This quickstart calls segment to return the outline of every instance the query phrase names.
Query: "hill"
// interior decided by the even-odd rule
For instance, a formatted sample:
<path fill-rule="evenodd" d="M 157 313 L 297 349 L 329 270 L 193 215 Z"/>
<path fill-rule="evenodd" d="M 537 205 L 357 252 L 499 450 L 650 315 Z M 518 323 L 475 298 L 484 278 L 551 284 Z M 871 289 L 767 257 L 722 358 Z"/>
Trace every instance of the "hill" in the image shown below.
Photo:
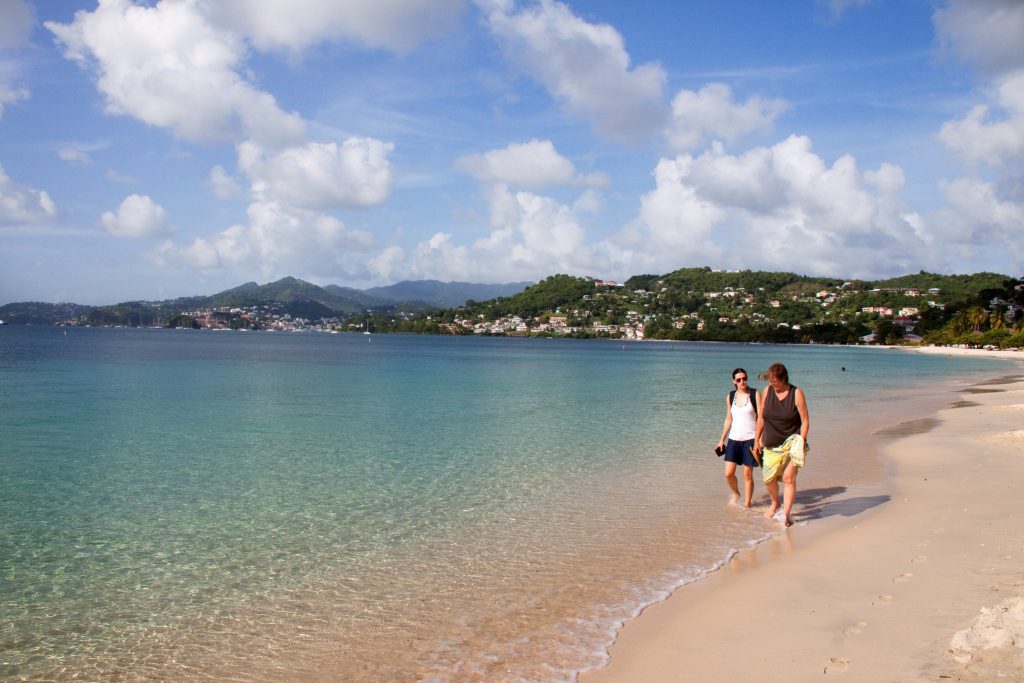
<path fill-rule="evenodd" d="M 292 277 L 286 277 L 277 281 L 261 285 L 253 281 L 209 296 L 192 296 L 160 301 L 131 301 L 103 306 L 86 306 L 70 303 L 57 304 L 37 302 L 10 303 L 0 307 L 0 319 L 13 324 L 56 324 L 68 321 L 80 321 L 94 325 L 114 325 L 145 326 L 187 322 L 201 311 L 243 309 L 265 309 L 279 315 L 312 320 L 344 318 L 370 310 L 383 312 L 400 307 L 405 311 L 420 312 L 430 308 L 444 308 L 462 304 L 471 299 L 484 300 L 506 293 L 522 290 L 529 283 L 487 284 L 429 281 L 406 281 L 391 286 L 363 290 L 335 285 L 320 286 Z M 179 319 L 183 314 L 188 320 Z"/>
<path fill-rule="evenodd" d="M 515 294 L 522 291 L 534 283 L 523 282 L 500 284 L 479 284 L 460 282 L 442 282 L 435 280 L 423 280 L 421 281 L 404 281 L 388 286 L 365 289 L 366 294 L 397 302 L 423 302 L 440 307 L 455 307 L 464 305 L 468 300 L 483 301 Z"/>

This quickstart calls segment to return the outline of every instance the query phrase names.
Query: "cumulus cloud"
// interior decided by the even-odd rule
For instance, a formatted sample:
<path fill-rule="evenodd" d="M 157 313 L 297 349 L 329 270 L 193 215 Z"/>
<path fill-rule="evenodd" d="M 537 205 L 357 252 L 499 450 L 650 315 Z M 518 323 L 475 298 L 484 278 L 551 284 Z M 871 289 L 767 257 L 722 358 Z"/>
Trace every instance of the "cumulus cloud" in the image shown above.
<path fill-rule="evenodd" d="M 151 125 L 167 128 L 183 139 L 202 142 L 233 141 L 241 135 L 271 145 L 294 143 L 304 135 L 304 122 L 298 115 L 282 111 L 272 96 L 253 87 L 238 75 L 248 52 L 238 35 L 210 24 L 197 3 L 164 0 L 151 7 L 135 5 L 127 0 L 102 0 L 94 11 L 77 11 L 71 24 L 44 23 L 63 46 L 66 56 L 84 66 L 94 65 L 98 74 L 98 87 L 104 95 L 108 112 L 133 116 Z"/>
<path fill-rule="evenodd" d="M 741 104 L 733 100 L 731 88 L 723 84 L 711 83 L 696 91 L 681 90 L 674 99 L 672 105 L 672 121 L 667 134 L 671 148 L 678 153 L 703 148 L 711 140 L 720 140 L 731 144 L 748 135 L 770 131 L 776 118 L 788 108 L 788 103 L 780 99 L 767 99 L 755 96 L 751 97 Z"/>
<path fill-rule="evenodd" d="M 365 256 L 372 246 L 372 238 L 367 232 L 347 229 L 341 221 L 329 215 L 294 207 L 280 202 L 253 202 L 248 209 L 248 225 L 233 225 L 209 239 L 197 238 L 188 244 L 180 246 L 169 241 L 164 243 L 150 255 L 156 265 L 192 268 L 206 271 L 223 270 L 243 275 L 257 269 L 266 280 L 300 273 L 309 276 L 328 273 L 337 274 L 339 270 L 346 274 L 362 276 L 365 271 Z"/>
<path fill-rule="evenodd" d="M 981 104 L 974 106 L 964 118 L 944 123 L 938 137 L 947 147 L 956 152 L 971 166 L 985 165 L 993 167 L 1001 167 L 1011 163 L 1019 163 L 1024 157 L 1024 69 L 1001 82 L 997 90 L 997 105 L 994 113 L 992 106 Z"/>
<path fill-rule="evenodd" d="M 46 192 L 17 184 L 11 180 L 0 164 L 0 227 L 7 227 L 40 222 L 55 218 L 58 214 L 54 203 Z"/>
<path fill-rule="evenodd" d="M 943 184 L 942 189 L 947 202 L 943 208 L 923 218 L 930 227 L 932 239 L 941 247 L 935 251 L 941 268 L 958 272 L 969 272 L 973 270 L 992 270 L 1002 268 L 1003 272 L 1016 273 L 1024 266 L 1024 250 L 1020 238 L 1020 229 L 1024 222 L 1024 203 L 1003 196 L 993 184 L 973 178 L 961 178 Z"/>
<path fill-rule="evenodd" d="M 251 179 L 253 195 L 260 200 L 277 200 L 300 207 L 313 208 L 369 207 L 384 202 L 390 193 L 392 178 L 388 156 L 394 145 L 370 138 L 350 138 L 341 143 L 311 143 L 286 149 L 268 154 L 257 142 L 244 142 L 238 148 L 239 168 Z"/>
<path fill-rule="evenodd" d="M 209 176 L 209 184 L 212 191 L 216 197 L 226 200 L 237 199 L 243 197 L 244 193 L 242 188 L 236 179 L 231 176 L 222 166 L 217 165 L 211 169 Z"/>
<path fill-rule="evenodd" d="M 1024 39 L 1024 4 L 1013 0 L 988 0 L 981 2 L 951 0 L 946 7 L 935 11 L 934 20 L 939 40 L 956 54 L 976 67 L 980 75 L 986 78 L 979 95 L 984 101 L 975 105 L 961 118 L 945 122 L 937 136 L 967 164 L 967 176 L 943 183 L 942 188 L 946 202 L 944 208 L 922 217 L 922 222 L 948 245 L 943 251 L 952 267 L 963 270 L 964 264 L 977 263 L 990 268 L 994 257 L 1010 273 L 1024 268 L 1024 252 L 1019 245 L 1019 233 L 1024 215 L 1024 180 L 1020 174 L 1024 164 Z M 987 254 L 987 259 L 972 261 L 980 253 Z"/>
<path fill-rule="evenodd" d="M 219 0 L 208 7 L 211 16 L 219 23 L 233 28 L 239 33 L 247 36 L 258 49 L 282 49 L 300 51 L 321 41 L 342 39 L 352 41 L 373 48 L 383 48 L 399 53 L 407 53 L 423 42 L 442 35 L 454 26 L 464 9 L 464 0 L 347 0 L 343 2 L 325 2 L 321 0 Z"/>
<path fill-rule="evenodd" d="M 586 177 L 579 176 L 573 163 L 557 152 L 551 141 L 534 139 L 526 143 L 513 143 L 502 149 L 493 150 L 480 154 L 465 155 L 456 160 L 455 168 L 470 175 L 481 183 L 500 183 L 527 189 L 537 189 L 553 185 L 589 184 L 598 186 L 607 184 L 607 177 L 603 174 L 596 174 Z"/>
<path fill-rule="evenodd" d="M 489 188 L 489 202 L 491 231 L 489 235 L 468 245 L 457 244 L 452 234 L 438 233 L 416 247 L 410 257 L 409 269 L 413 277 L 483 281 L 519 280 L 537 277 L 537 273 L 578 272 L 589 267 L 588 249 L 585 244 L 585 232 L 573 209 L 551 198 L 524 191 L 514 192 L 501 185 Z"/>
<path fill-rule="evenodd" d="M 952 0 L 947 7 L 936 11 L 933 17 L 939 39 L 961 57 L 976 66 L 983 75 L 991 79 L 986 88 L 988 102 L 976 105 L 962 118 L 945 123 L 939 134 L 940 141 L 957 153 L 971 166 L 1007 167 L 1024 159 L 1024 39 L 1024 4 L 1013 0 L 987 0 L 983 2 Z"/>
<path fill-rule="evenodd" d="M 102 214 L 100 221 L 104 229 L 113 236 L 132 239 L 162 236 L 170 233 L 173 229 L 169 221 L 166 211 L 149 197 L 144 195 L 133 194 L 124 199 L 116 212 L 106 212 Z"/>
<path fill-rule="evenodd" d="M 637 220 L 613 240 L 636 271 L 665 271 L 687 262 L 716 262 L 737 267 L 758 267 L 814 274 L 826 273 L 856 276 L 905 270 L 918 255 L 912 251 L 919 243 L 899 195 L 904 183 L 901 169 L 890 165 L 862 174 L 851 156 L 843 156 L 830 166 L 813 152 L 809 138 L 792 136 L 772 147 L 753 149 L 741 155 L 729 155 L 717 144 L 699 157 L 687 155 L 662 160 L 655 170 L 655 188 L 643 197 Z"/>
<path fill-rule="evenodd" d="M 632 66 L 621 35 L 613 26 L 588 23 L 574 15 L 566 5 L 556 0 L 541 0 L 538 4 L 517 13 L 512 11 L 512 3 L 496 1 L 482 4 L 487 14 L 490 30 L 502 44 L 508 57 L 541 83 L 555 99 L 562 103 L 570 114 L 588 120 L 598 132 L 614 139 L 630 142 L 643 140 L 662 128 L 668 120 L 668 112 L 662 99 L 666 75 L 661 66 L 654 63 Z"/>
<path fill-rule="evenodd" d="M 1017 0 L 950 0 L 946 7 L 936 10 L 933 17 L 940 42 L 957 54 L 978 67 L 989 77 L 995 77 L 1024 68 L 1024 4 Z"/>

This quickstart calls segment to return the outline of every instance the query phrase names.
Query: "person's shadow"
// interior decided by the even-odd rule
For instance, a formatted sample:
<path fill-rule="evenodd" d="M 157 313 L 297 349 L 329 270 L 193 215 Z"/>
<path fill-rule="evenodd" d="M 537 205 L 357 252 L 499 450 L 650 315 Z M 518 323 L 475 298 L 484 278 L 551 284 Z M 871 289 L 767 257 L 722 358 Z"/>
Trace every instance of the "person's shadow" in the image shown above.
<path fill-rule="evenodd" d="M 838 486 L 804 490 L 797 493 L 795 502 L 801 506 L 792 514 L 795 521 L 802 521 L 823 518 L 836 515 L 852 517 L 891 500 L 890 495 L 859 496 L 844 498 L 838 497 L 847 491 L 846 487 Z"/>

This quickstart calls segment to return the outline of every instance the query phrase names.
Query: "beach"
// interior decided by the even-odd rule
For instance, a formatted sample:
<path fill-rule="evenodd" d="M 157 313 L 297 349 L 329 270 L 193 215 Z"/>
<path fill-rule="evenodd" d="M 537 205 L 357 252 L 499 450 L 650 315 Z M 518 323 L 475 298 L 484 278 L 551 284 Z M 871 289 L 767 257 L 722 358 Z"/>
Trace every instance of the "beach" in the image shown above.
<path fill-rule="evenodd" d="M 1024 476 L 1024 390 L 1018 353 L 926 348 L 919 351 L 950 355 L 985 354 L 1019 361 L 1005 364 L 1007 378 L 965 388 L 933 417 L 905 423 L 881 449 L 890 476 L 878 486 L 851 487 L 842 495 L 820 503 L 796 498 L 795 527 L 742 554 L 706 579 L 684 586 L 625 625 L 610 650 L 607 667 L 580 675 L 580 682 L 722 680 L 754 676 L 761 681 L 805 681 L 838 676 L 850 681 L 1019 680 L 1024 678 L 1024 508 L 1020 494 Z"/>

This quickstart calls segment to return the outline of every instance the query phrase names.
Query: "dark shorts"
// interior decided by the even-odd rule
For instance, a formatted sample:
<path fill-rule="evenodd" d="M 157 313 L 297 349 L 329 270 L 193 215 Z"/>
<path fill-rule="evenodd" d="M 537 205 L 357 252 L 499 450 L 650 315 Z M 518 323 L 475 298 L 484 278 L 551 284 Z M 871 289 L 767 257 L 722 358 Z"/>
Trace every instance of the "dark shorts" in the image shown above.
<path fill-rule="evenodd" d="M 726 444 L 724 456 L 725 461 L 752 468 L 759 466 L 752 453 L 752 449 L 754 445 L 754 440 L 736 441 L 729 439 Z"/>

